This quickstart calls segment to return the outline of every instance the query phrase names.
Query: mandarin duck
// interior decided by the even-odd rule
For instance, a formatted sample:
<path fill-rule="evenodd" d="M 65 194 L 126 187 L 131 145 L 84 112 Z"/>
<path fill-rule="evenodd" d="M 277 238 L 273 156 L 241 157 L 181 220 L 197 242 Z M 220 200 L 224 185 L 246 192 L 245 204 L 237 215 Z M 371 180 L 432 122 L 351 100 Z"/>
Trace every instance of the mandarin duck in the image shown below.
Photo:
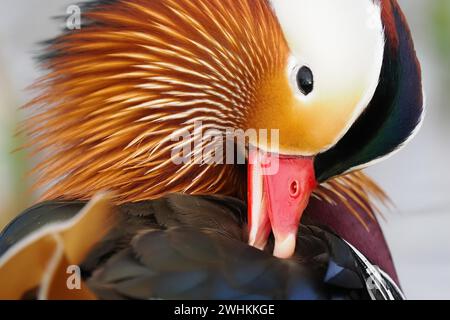
<path fill-rule="evenodd" d="M 400 150 L 417 132 L 424 115 L 420 68 L 407 22 L 396 0 L 101 0 L 82 5 L 82 28 L 68 31 L 45 43 L 45 53 L 39 58 L 47 73 L 35 83 L 36 97 L 25 106 L 31 111 L 21 130 L 29 137 L 31 153 L 40 157 L 33 173 L 42 196 L 37 204 L 20 215 L 0 234 L 0 298 L 18 299 L 403 299 L 392 257 L 380 227 L 377 202 L 388 201 L 386 193 L 360 170 L 383 160 Z M 70 266 L 79 266 L 81 285 L 76 291 L 65 283 Z M 244 140 L 230 139 L 229 129 L 245 134 Z M 271 132 L 264 139 L 244 133 Z M 233 152 L 220 153 L 231 145 Z M 182 152 L 182 161 L 174 160 Z"/>

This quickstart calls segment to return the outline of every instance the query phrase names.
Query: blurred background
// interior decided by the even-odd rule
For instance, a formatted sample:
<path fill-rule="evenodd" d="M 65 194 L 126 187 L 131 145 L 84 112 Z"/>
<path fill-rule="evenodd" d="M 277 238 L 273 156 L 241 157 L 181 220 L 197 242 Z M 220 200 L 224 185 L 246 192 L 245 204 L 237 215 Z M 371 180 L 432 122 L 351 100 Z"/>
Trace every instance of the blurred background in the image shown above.
<path fill-rule="evenodd" d="M 395 260 L 403 289 L 408 299 L 450 299 L 450 105 L 450 0 L 399 0 L 411 26 L 418 54 L 422 64 L 427 108 L 427 116 L 423 129 L 410 145 L 392 158 L 368 170 L 369 174 L 376 179 L 391 197 L 397 207 L 386 214 L 387 220 L 383 226 Z M 26 175 L 31 165 L 23 152 L 11 152 L 24 142 L 14 134 L 18 122 L 24 115 L 19 109 L 30 97 L 31 93 L 25 90 L 39 75 L 40 71 L 33 58 L 39 50 L 38 42 L 56 36 L 63 26 L 51 17 L 65 14 L 66 10 L 75 1 L 71 0 L 2 0 L 0 14 L 0 228 L 6 224 L 13 216 L 32 203 L 34 197 L 27 191 L 30 180 Z"/>

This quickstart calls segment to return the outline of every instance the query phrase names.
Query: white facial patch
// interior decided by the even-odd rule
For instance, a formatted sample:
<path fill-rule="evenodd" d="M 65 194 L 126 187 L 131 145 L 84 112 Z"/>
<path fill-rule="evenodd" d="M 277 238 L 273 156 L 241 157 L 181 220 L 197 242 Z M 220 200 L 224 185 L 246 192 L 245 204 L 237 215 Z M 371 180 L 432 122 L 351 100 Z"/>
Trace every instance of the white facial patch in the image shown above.
<path fill-rule="evenodd" d="M 372 0 L 270 0 L 281 25 L 292 54 L 289 64 L 288 75 L 294 90 L 296 89 L 295 76 L 295 70 L 304 65 L 310 68 L 314 76 L 314 91 L 306 97 L 297 91 L 297 96 L 305 106 L 329 103 L 352 97 L 348 103 L 356 104 L 353 114 L 346 128 L 338 138 L 342 137 L 371 101 L 377 87 L 382 66 L 385 40 L 383 26 L 381 19 L 381 8 Z"/>

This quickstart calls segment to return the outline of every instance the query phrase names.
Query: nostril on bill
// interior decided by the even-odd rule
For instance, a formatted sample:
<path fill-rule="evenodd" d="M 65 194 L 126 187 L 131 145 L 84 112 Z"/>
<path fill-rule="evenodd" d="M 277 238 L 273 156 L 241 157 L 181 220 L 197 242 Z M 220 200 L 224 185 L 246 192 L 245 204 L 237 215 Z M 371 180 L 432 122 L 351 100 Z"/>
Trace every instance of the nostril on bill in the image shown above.
<path fill-rule="evenodd" d="M 300 184 L 298 180 L 296 179 L 295 179 L 291 181 L 289 187 L 289 193 L 291 197 L 296 198 L 300 195 Z"/>

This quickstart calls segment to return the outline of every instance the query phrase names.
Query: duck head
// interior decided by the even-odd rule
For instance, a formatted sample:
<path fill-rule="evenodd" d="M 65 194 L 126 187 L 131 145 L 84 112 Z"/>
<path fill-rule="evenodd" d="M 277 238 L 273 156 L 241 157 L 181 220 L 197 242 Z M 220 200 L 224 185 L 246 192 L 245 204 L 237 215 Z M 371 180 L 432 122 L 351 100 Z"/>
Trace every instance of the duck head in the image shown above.
<path fill-rule="evenodd" d="M 298 226 L 303 212 L 315 188 L 335 177 L 364 167 L 397 151 L 412 136 L 422 119 L 422 95 L 420 69 L 406 21 L 395 0 L 197 0 L 115 0 L 94 2 L 83 9 L 85 24 L 80 30 L 68 32 L 50 42 L 43 63 L 50 72 L 35 86 L 42 91 L 30 104 L 38 110 L 27 122 L 26 129 L 36 150 L 48 155 L 35 170 L 40 173 L 37 185 L 47 187 L 43 199 L 88 199 L 101 190 L 114 190 L 117 203 L 154 199 L 172 191 L 194 194 L 225 194 L 247 199 L 249 206 L 249 244 L 263 249 L 271 232 L 275 235 L 275 255 L 284 258 L 293 255 Z M 194 144 L 194 138 L 174 139 L 172 135 L 194 129 L 197 122 L 201 122 L 204 130 L 264 130 L 277 132 L 277 138 L 250 140 L 247 171 L 236 165 L 189 162 L 174 163 L 172 156 L 174 148 Z M 190 154 L 201 153 L 211 145 L 210 141 L 199 143 Z"/>

